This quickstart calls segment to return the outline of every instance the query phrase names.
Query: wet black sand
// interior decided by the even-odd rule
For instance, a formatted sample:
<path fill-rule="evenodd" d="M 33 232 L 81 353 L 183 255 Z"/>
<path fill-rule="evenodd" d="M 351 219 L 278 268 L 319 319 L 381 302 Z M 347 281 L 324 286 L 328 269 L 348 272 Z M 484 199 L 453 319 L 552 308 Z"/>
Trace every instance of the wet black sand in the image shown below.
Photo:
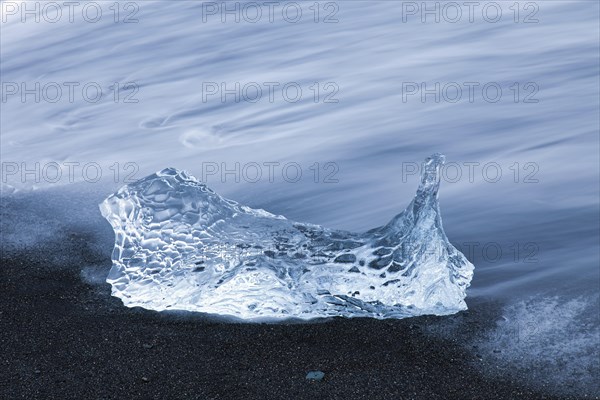
<path fill-rule="evenodd" d="M 14 234 L 43 216 L 51 206 L 47 203 L 29 209 L 17 218 L 13 214 L 15 203 L 5 201 L 2 210 L 2 233 L 11 239 L 3 241 L 0 278 L 0 398 L 119 399 L 153 399 L 182 398 L 205 399 L 561 399 L 524 386 L 521 380 L 497 380 L 482 373 L 491 361 L 466 344 L 470 336 L 493 325 L 498 307 L 491 303 L 470 301 L 470 311 L 447 317 L 424 317 L 401 320 L 335 319 L 315 323 L 261 324 L 233 323 L 186 313 L 167 314 L 123 307 L 119 300 L 110 296 L 110 286 L 102 281 L 110 266 L 111 230 L 101 219 L 76 222 L 66 213 L 47 218 L 36 244 L 22 243 Z M 430 327 L 443 328 L 446 324 L 463 327 L 459 336 L 444 339 L 429 333 Z M 306 373 L 314 370 L 324 371 L 326 377 L 320 382 L 307 382 Z"/>
<path fill-rule="evenodd" d="M 212 321 L 189 315 L 164 315 L 139 309 L 127 309 L 109 295 L 109 286 L 105 284 L 97 287 L 84 283 L 75 268 L 55 272 L 45 264 L 43 254 L 9 254 L 2 259 L 0 324 L 2 351 L 0 398 L 162 398 L 283 399 L 361 398 L 370 399 L 410 398 L 427 399 L 521 399 L 549 398 L 510 382 L 491 381 L 480 374 L 472 363 L 480 362 L 475 355 L 465 353 L 457 343 L 433 339 L 424 333 L 421 326 L 436 318 L 419 318 L 397 321 L 378 321 L 367 319 L 337 319 L 314 324 L 237 324 Z M 326 375 L 322 382 L 308 382 L 304 377 L 310 370 L 322 370 Z"/>

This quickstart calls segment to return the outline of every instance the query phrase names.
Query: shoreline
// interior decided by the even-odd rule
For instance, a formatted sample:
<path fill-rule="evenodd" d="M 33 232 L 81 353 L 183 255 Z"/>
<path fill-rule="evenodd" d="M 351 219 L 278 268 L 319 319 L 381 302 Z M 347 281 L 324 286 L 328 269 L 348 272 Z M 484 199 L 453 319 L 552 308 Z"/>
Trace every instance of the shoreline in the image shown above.
<path fill-rule="evenodd" d="M 0 342 L 5 353 L 0 362 L 0 398 L 88 398 L 109 399 L 116 398 L 279 399 L 283 398 L 302 399 L 591 399 L 600 392 L 592 388 L 565 387 L 566 394 L 555 392 L 556 366 L 531 366 L 510 362 L 511 352 L 534 352 L 509 330 L 487 341 L 493 346 L 487 354 L 480 341 L 496 333 L 496 324 L 503 316 L 505 304 L 496 299 L 467 297 L 468 310 L 449 316 L 425 316 L 402 319 L 340 318 L 270 323 L 251 323 L 187 312 L 159 312 L 125 307 L 119 299 L 111 296 L 111 286 L 104 281 L 112 263 L 110 258 L 114 237 L 109 225 L 91 205 L 100 194 L 91 193 L 87 198 L 73 197 L 69 192 L 47 193 L 42 202 L 38 195 L 1 198 L 2 266 L 0 270 Z M 309 371 L 321 371 L 326 374 L 321 382 L 310 382 L 305 378 Z M 573 354 L 560 354 L 556 362 L 569 362 Z M 509 357 L 509 363 L 494 357 L 496 350 Z M 572 380 L 576 378 L 559 369 L 558 373 Z M 548 356 L 538 362 L 547 363 Z"/>

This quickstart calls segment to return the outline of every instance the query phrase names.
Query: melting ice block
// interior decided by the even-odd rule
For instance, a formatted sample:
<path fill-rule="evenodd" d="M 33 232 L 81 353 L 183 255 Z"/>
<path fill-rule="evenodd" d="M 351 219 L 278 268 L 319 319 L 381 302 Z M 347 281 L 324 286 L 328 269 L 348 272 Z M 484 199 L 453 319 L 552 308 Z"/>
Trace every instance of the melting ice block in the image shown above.
<path fill-rule="evenodd" d="M 443 230 L 438 201 L 438 191 L 444 155 L 434 154 L 425 161 L 420 185 L 415 197 L 405 210 L 386 225 L 361 234 L 329 229 L 313 224 L 295 222 L 259 209 L 252 209 L 222 197 L 183 171 L 168 168 L 123 187 L 100 204 L 102 215 L 111 223 L 116 235 L 112 268 L 106 281 L 112 285 L 112 294 L 120 298 L 126 306 L 159 310 L 176 309 L 234 316 L 244 319 L 314 318 L 331 316 L 389 318 L 401 318 L 425 314 L 451 314 L 467 308 L 464 299 L 473 274 L 473 266 L 448 240 Z"/>

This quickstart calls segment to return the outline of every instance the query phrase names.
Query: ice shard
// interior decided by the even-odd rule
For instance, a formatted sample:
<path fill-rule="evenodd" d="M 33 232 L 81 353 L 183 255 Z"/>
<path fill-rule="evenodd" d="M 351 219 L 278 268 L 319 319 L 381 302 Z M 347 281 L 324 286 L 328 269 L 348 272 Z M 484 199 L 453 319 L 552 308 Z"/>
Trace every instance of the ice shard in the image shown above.
<path fill-rule="evenodd" d="M 440 172 L 445 156 L 435 154 L 425 160 L 420 184 L 415 197 L 405 210 L 386 225 L 363 233 L 355 233 L 329 229 L 313 224 L 295 222 L 260 209 L 252 209 L 222 197 L 183 171 L 168 168 L 123 187 L 100 204 L 101 213 L 113 227 L 115 234 L 112 268 L 106 280 L 112 285 L 112 294 L 120 298 L 126 306 L 158 310 L 184 310 L 262 320 L 289 318 L 307 319 L 331 316 L 389 318 L 402 318 L 426 314 L 451 314 L 467 308 L 464 299 L 473 274 L 473 265 L 448 240 L 443 229 L 438 200 Z"/>

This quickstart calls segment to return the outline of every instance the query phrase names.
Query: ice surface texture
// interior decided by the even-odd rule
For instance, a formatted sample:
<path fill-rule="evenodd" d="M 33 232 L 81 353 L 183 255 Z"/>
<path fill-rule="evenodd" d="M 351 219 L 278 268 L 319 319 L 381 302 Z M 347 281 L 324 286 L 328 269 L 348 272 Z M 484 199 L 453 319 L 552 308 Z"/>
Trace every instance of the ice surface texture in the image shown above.
<path fill-rule="evenodd" d="M 137 306 L 158 311 L 172 309 L 236 316 L 243 319 L 311 318 L 332 316 L 388 318 L 401 318 L 425 314 L 451 314 L 467 308 L 464 299 L 473 274 L 473 266 L 448 240 L 443 230 L 438 201 L 438 192 L 443 155 L 435 154 L 425 160 L 420 186 L 416 195 L 405 211 L 393 218 L 387 225 L 362 233 L 333 230 L 311 224 L 294 222 L 260 209 L 252 209 L 220 196 L 185 172 L 168 168 L 124 187 L 101 203 L 100 210 L 116 232 L 113 265 L 107 279 L 112 286 L 112 294 L 120 298 L 127 307 Z"/>

